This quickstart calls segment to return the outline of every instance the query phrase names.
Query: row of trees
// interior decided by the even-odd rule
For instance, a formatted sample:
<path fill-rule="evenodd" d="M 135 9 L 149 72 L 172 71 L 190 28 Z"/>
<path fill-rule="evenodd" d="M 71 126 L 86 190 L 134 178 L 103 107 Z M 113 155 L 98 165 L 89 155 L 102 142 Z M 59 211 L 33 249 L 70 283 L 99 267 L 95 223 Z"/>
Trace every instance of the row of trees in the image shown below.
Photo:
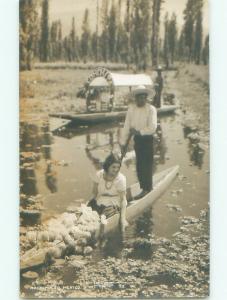
<path fill-rule="evenodd" d="M 147 65 L 151 63 L 154 67 L 163 62 L 169 67 L 176 60 L 185 60 L 199 64 L 203 58 L 203 63 L 207 64 L 209 55 L 209 40 L 208 36 L 203 44 L 202 15 L 203 0 L 188 0 L 184 13 L 184 25 L 178 33 L 177 17 L 174 13 L 170 18 L 167 13 L 164 20 L 164 38 L 160 38 L 160 28 L 161 24 L 160 16 L 163 0 L 126 0 L 126 2 L 121 0 L 96 0 L 96 27 L 94 32 L 91 30 L 89 18 L 89 9 L 85 10 L 81 28 L 81 35 L 79 36 L 75 18 L 72 18 L 71 28 L 69 34 L 63 37 L 62 32 L 62 25 L 60 20 L 55 21 L 50 24 L 49 19 L 49 0 L 38 1 L 34 0 L 20 0 L 20 69 L 31 69 L 33 58 L 44 62 L 51 61 L 82 61 L 85 63 L 89 60 L 98 61 L 122 62 L 128 65 L 134 64 L 139 69 L 146 69 Z M 40 4 L 41 2 L 41 16 L 39 17 L 37 12 Z M 123 3 L 125 6 L 123 10 Z"/>

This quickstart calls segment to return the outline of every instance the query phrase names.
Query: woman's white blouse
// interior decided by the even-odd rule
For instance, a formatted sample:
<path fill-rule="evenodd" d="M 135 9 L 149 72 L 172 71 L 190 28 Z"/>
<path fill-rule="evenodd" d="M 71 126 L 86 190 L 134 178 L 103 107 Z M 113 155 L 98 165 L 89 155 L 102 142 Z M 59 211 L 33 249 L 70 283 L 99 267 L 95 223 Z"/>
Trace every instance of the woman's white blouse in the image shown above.
<path fill-rule="evenodd" d="M 98 194 L 96 200 L 98 205 L 112 206 L 116 206 L 120 207 L 120 201 L 119 192 L 126 192 L 126 178 L 123 174 L 119 172 L 116 178 L 112 181 L 106 181 L 104 178 L 104 170 L 99 170 L 93 177 L 93 181 L 98 184 Z"/>

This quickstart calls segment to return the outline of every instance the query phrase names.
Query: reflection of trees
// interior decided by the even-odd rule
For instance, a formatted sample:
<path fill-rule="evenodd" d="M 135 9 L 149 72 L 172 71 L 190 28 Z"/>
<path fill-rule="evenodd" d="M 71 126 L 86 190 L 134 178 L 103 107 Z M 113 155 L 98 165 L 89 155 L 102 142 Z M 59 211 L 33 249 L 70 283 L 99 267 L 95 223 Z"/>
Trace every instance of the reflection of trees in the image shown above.
<path fill-rule="evenodd" d="M 135 232 L 136 236 L 141 237 L 146 237 L 150 234 L 152 233 L 153 229 L 152 213 L 152 209 L 149 209 L 144 213 L 136 220 L 135 227 Z"/>
<path fill-rule="evenodd" d="M 42 144 L 42 137 L 40 133 L 38 125 L 26 123 L 25 122 L 21 122 L 20 125 L 20 150 L 21 152 L 26 151 L 31 151 L 38 152 L 39 150 L 39 148 Z"/>
<path fill-rule="evenodd" d="M 105 148 L 106 150 L 106 146 L 108 148 L 109 152 L 113 151 L 114 145 L 117 143 L 115 137 L 116 129 L 112 130 L 109 130 L 105 132 L 103 132 L 100 137 L 100 133 L 90 134 L 89 132 L 86 136 L 86 139 L 87 145 L 85 149 L 86 154 L 89 159 L 97 170 L 101 169 L 105 157 L 102 159 L 95 157 L 93 151 L 98 149 Z M 104 134 L 104 143 L 102 138 L 103 137 Z"/>
<path fill-rule="evenodd" d="M 40 150 L 43 156 L 46 161 L 51 159 L 51 144 L 53 143 L 52 136 L 50 132 L 49 122 L 44 122 L 41 127 L 34 124 L 24 123 L 20 123 L 20 150 L 21 154 L 20 169 L 20 178 L 22 185 L 21 192 L 26 195 L 32 195 L 34 196 L 38 194 L 36 173 L 35 168 L 36 161 L 40 158 Z M 54 176 L 55 173 L 48 161 L 45 173 L 46 183 L 51 192 L 57 192 L 56 183 L 56 176 Z"/>
<path fill-rule="evenodd" d="M 152 253 L 152 245 L 150 241 L 150 238 L 153 231 L 152 209 L 149 209 L 141 215 L 135 222 L 135 224 L 131 233 L 130 234 L 130 239 L 125 241 L 125 242 L 129 244 L 132 251 L 130 251 L 129 256 L 135 258 L 146 259 L 151 257 Z"/>
<path fill-rule="evenodd" d="M 49 122 L 46 122 L 41 128 L 43 133 L 42 138 L 43 136 L 43 143 L 42 150 L 44 159 L 46 160 L 47 166 L 45 174 L 45 179 L 46 185 L 50 191 L 52 193 L 58 192 L 57 191 L 57 180 L 56 173 L 53 168 L 53 164 L 49 161 L 51 158 L 51 152 L 52 150 L 51 145 L 53 142 L 52 136 L 50 131 Z"/>
<path fill-rule="evenodd" d="M 164 137 L 163 135 L 163 131 L 160 123 L 158 123 L 158 127 L 157 128 L 156 133 L 154 136 L 154 147 L 153 145 L 154 153 L 154 159 L 153 168 L 153 172 L 155 172 L 158 164 L 165 164 L 165 157 L 167 150 L 166 142 Z"/>
<path fill-rule="evenodd" d="M 189 142 L 189 151 L 190 160 L 195 164 L 193 165 L 198 166 L 199 169 L 201 169 L 203 164 L 203 160 L 205 152 L 202 148 L 201 148 L 199 143 L 193 143 L 190 139 Z"/>
<path fill-rule="evenodd" d="M 199 169 L 201 169 L 203 164 L 203 159 L 205 152 L 202 145 L 200 143 L 200 139 L 196 129 L 188 126 L 184 126 L 183 128 L 184 138 L 188 138 L 189 143 L 188 146 L 188 151 L 190 159 L 190 161 L 194 163 L 195 166 L 198 166 Z"/>
<path fill-rule="evenodd" d="M 132 225 L 127 228 L 125 234 L 122 236 L 119 231 L 111 235 L 111 237 L 106 240 L 105 246 L 102 250 L 102 254 L 106 257 L 119 255 L 126 245 L 128 244 L 133 248 L 133 252 L 129 255 L 133 257 L 144 258 L 148 258 L 151 256 L 152 252 L 151 246 L 150 239 L 153 229 L 152 213 L 152 209 L 149 209 L 136 220 L 132 229 Z"/>
<path fill-rule="evenodd" d="M 31 225 L 35 224 L 40 221 L 41 212 L 39 211 L 42 206 L 41 202 L 39 197 L 35 197 L 38 195 L 37 180 L 35 169 L 36 163 L 40 158 L 40 147 L 42 144 L 42 135 L 38 126 L 34 124 L 25 123 L 21 123 L 20 126 L 20 180 L 21 186 L 20 190 L 21 194 L 20 201 L 21 211 L 20 213 L 22 224 L 27 225 Z M 35 210 L 37 213 L 33 214 Z M 33 213 L 30 213 L 32 209 Z"/>
<path fill-rule="evenodd" d="M 34 196 L 38 194 L 37 183 L 37 181 L 35 173 L 34 166 L 30 165 L 32 166 L 27 167 L 23 166 L 20 167 L 20 177 L 22 185 L 21 190 L 22 193 L 29 196 L 33 195 Z"/>
<path fill-rule="evenodd" d="M 38 154 L 42 143 L 42 137 L 39 130 L 38 126 L 34 124 L 24 123 L 20 123 L 20 153 L 21 151 L 20 160 L 20 180 L 22 185 L 21 190 L 22 193 L 29 196 L 33 195 L 34 196 L 38 194 L 36 174 L 35 173 L 35 163 L 39 158 Z"/>
<path fill-rule="evenodd" d="M 113 234 L 105 240 L 105 245 L 102 250 L 102 255 L 105 257 L 111 256 L 115 256 L 115 257 L 119 255 L 124 246 L 122 236 L 120 232 L 118 231 L 114 234 Z"/>
<path fill-rule="evenodd" d="M 45 173 L 46 184 L 49 189 L 51 192 L 52 193 L 58 192 L 57 191 L 57 183 L 56 172 L 52 170 L 52 166 L 51 164 L 47 164 L 47 169 Z"/>
<path fill-rule="evenodd" d="M 89 160 L 91 161 L 94 166 L 96 170 L 100 170 L 102 167 L 102 162 L 97 158 L 92 155 L 92 151 L 87 148 L 86 147 L 85 152 Z"/>
<path fill-rule="evenodd" d="M 53 143 L 52 138 L 52 136 L 49 127 L 49 122 L 47 123 L 45 123 L 41 128 L 43 134 L 42 135 L 42 149 L 43 155 L 46 160 L 51 159 L 51 144 Z"/>
<path fill-rule="evenodd" d="M 59 136 L 65 138 L 70 139 L 76 136 L 90 135 L 96 133 L 101 133 L 99 134 L 105 133 L 108 129 L 112 130 L 116 130 L 119 126 L 119 122 L 117 122 L 109 123 L 105 124 L 105 129 L 103 125 L 104 124 L 99 124 L 86 127 L 80 127 L 72 121 L 73 122 L 68 123 L 68 124 L 58 128 L 53 131 L 52 130 L 53 135 Z"/>

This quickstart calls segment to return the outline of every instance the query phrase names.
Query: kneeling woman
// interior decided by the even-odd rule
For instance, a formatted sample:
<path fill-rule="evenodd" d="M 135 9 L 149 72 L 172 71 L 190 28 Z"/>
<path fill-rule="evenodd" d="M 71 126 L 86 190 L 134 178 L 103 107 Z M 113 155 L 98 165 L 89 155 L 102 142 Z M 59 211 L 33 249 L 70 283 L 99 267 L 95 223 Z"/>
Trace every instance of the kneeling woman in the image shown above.
<path fill-rule="evenodd" d="M 93 198 L 88 204 L 92 209 L 97 211 L 100 215 L 104 214 L 108 217 L 120 211 L 120 224 L 123 231 L 127 225 L 126 216 L 126 208 L 127 204 L 126 195 L 126 179 L 124 175 L 120 171 L 121 161 L 115 154 L 110 154 L 106 159 L 103 165 L 103 169 L 97 172 L 93 180 Z"/>

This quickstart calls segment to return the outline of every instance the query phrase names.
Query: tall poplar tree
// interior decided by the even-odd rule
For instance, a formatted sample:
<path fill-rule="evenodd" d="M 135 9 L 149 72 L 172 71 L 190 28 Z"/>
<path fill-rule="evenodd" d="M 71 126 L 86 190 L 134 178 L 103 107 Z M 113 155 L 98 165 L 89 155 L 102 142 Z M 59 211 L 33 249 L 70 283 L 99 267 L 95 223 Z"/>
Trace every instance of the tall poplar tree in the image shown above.
<path fill-rule="evenodd" d="M 37 1 L 25 0 L 21 0 L 19 8 L 19 49 L 20 61 L 19 66 L 20 64 L 20 70 L 31 70 L 33 65 L 34 55 L 35 51 L 38 52 L 36 48 L 38 44 L 38 12 L 37 14 L 38 5 Z"/>
<path fill-rule="evenodd" d="M 202 20 L 202 12 L 203 0 L 188 0 L 186 4 L 186 7 L 183 13 L 184 13 L 184 22 L 185 20 L 184 26 L 185 46 L 187 47 L 188 55 L 188 62 L 190 62 L 195 58 L 194 51 L 195 43 L 197 43 L 197 50 L 199 46 L 199 41 L 201 32 L 202 32 L 199 24 L 200 20 L 199 21 L 200 17 Z M 197 34 L 195 34 L 195 29 L 197 23 Z M 199 17 L 199 15 L 201 11 L 201 15 Z M 201 25 L 202 27 L 202 22 Z M 198 49 L 197 52 L 198 54 Z"/>
<path fill-rule="evenodd" d="M 115 60 L 117 63 L 120 59 L 120 53 L 118 49 L 120 48 L 120 28 L 122 25 L 121 21 L 122 9 L 122 0 L 118 0 L 118 4 L 116 10 L 116 39 L 115 56 Z"/>
<path fill-rule="evenodd" d="M 142 69 L 146 69 L 147 64 L 148 48 L 148 44 L 149 38 L 148 40 L 149 32 L 149 7 L 150 1 L 148 0 L 135 0 L 134 2 L 133 9 L 133 13 L 131 22 L 132 26 L 131 33 L 131 44 L 133 51 L 134 60 L 137 67 L 137 68 Z"/>
<path fill-rule="evenodd" d="M 205 65 L 209 64 L 209 35 L 207 35 L 205 39 L 204 48 L 203 46 L 202 54 L 203 64 Z"/>
<path fill-rule="evenodd" d="M 90 10 L 86 9 L 84 15 L 82 26 L 81 44 L 81 56 L 82 58 L 84 63 L 86 63 L 88 58 L 90 42 L 90 35 L 89 18 L 89 11 Z"/>
<path fill-rule="evenodd" d="M 41 25 L 41 30 L 40 49 L 40 60 L 44 62 L 46 62 L 48 61 L 48 57 L 49 39 L 49 1 L 47 0 L 43 0 L 42 4 L 42 8 Z"/>
<path fill-rule="evenodd" d="M 71 53 L 71 57 L 73 61 L 78 61 L 79 59 L 79 53 L 78 49 L 79 43 L 78 38 L 76 32 L 75 23 L 75 19 L 73 16 L 72 21 L 72 25 L 70 33 L 70 41 Z"/>
<path fill-rule="evenodd" d="M 92 39 L 92 48 L 94 54 L 95 52 L 95 61 L 97 62 L 99 59 L 99 0 L 96 0 L 96 32 L 93 34 Z"/>
<path fill-rule="evenodd" d="M 126 9 L 125 21 L 125 25 L 127 40 L 127 49 L 126 53 L 127 61 L 127 68 L 129 69 L 130 64 L 131 60 L 131 29 L 130 31 L 131 25 L 131 3 L 133 3 L 129 0 L 127 0 Z"/>
<path fill-rule="evenodd" d="M 62 36 L 62 25 L 60 19 L 58 22 L 58 32 L 57 36 L 58 46 L 58 59 L 61 60 L 62 58 L 62 51 L 63 47 L 62 43 L 63 45 Z"/>
<path fill-rule="evenodd" d="M 164 36 L 163 53 L 163 57 L 165 64 L 165 65 L 168 70 L 169 66 L 169 58 L 170 54 L 169 47 L 169 17 L 167 12 L 165 16 L 164 27 Z"/>
<path fill-rule="evenodd" d="M 114 60 L 116 56 L 115 54 L 116 50 L 116 32 L 117 28 L 116 13 L 116 9 L 113 1 L 112 0 L 112 5 L 110 11 L 109 17 L 108 20 L 108 39 L 109 57 L 110 61 L 114 61 Z"/>
<path fill-rule="evenodd" d="M 102 58 L 104 61 L 105 62 L 107 62 L 109 50 L 108 39 L 108 4 L 109 4 L 108 0 L 103 0 L 102 2 L 101 13 L 101 17 L 102 31 L 100 39 L 101 46 L 101 50 Z"/>
<path fill-rule="evenodd" d="M 201 57 L 202 45 L 203 34 L 202 23 L 202 14 L 201 10 L 199 10 L 196 17 L 195 30 L 195 35 L 194 52 L 194 60 L 196 64 L 200 64 Z"/>
<path fill-rule="evenodd" d="M 159 48 L 158 50 L 159 40 L 160 22 L 160 16 L 161 6 L 164 1 L 162 0 L 153 0 L 152 13 L 152 28 L 151 47 L 152 65 L 155 66 L 157 66 L 158 62 L 158 56 Z"/>
<path fill-rule="evenodd" d="M 181 33 L 178 40 L 177 45 L 177 59 L 181 61 L 184 61 L 186 57 L 185 45 L 185 41 L 184 30 L 181 30 Z"/>
<path fill-rule="evenodd" d="M 173 13 L 169 22 L 168 27 L 168 40 L 170 55 L 171 60 L 171 64 L 175 63 L 174 62 L 176 49 L 177 35 L 177 22 L 176 15 L 177 14 Z"/>

